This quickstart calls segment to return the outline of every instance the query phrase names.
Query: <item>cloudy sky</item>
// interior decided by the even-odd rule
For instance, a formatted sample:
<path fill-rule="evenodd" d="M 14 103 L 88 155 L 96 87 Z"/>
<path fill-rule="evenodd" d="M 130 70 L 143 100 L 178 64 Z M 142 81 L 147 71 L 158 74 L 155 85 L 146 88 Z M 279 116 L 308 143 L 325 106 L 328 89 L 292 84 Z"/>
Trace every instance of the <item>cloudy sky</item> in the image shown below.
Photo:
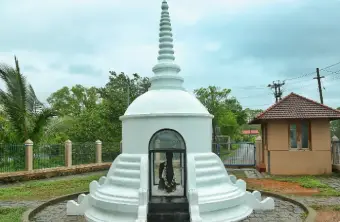
<path fill-rule="evenodd" d="M 182 69 L 181 75 L 185 76 L 185 87 L 190 90 L 211 85 L 232 89 L 232 94 L 237 97 L 244 107 L 255 108 L 267 108 L 275 99 L 266 85 L 275 80 L 286 80 L 285 94 L 293 91 L 318 101 L 317 81 L 313 79 L 317 66 L 321 69 L 340 62 L 340 0 L 177 0 L 169 0 L 170 12 L 174 32 L 176 60 Z M 0 5 L 0 62 L 13 64 L 13 54 L 17 55 L 23 72 L 35 89 L 40 99 L 44 100 L 53 92 L 64 86 L 79 84 L 87 86 L 103 86 L 108 80 L 108 71 L 124 72 L 128 74 L 137 73 L 143 76 L 152 76 L 152 66 L 156 63 L 161 0 L 44 0 L 1 0 Z M 335 107 L 340 106 L 340 73 L 336 73 L 340 68 L 340 63 L 320 72 L 327 77 L 323 79 L 325 104 Z"/>

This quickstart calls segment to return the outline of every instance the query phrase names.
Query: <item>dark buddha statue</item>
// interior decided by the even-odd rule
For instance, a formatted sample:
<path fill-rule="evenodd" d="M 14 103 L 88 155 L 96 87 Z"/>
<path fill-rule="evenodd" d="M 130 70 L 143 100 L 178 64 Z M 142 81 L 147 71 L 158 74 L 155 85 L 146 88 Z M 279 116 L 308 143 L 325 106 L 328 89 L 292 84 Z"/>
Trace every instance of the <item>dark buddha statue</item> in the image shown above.
<path fill-rule="evenodd" d="M 174 174 L 172 158 L 173 160 L 173 153 L 171 152 L 166 152 L 166 161 L 161 163 L 159 167 L 159 184 L 158 189 L 160 190 L 164 190 L 169 193 L 174 192 L 176 189 L 176 184 Z"/>

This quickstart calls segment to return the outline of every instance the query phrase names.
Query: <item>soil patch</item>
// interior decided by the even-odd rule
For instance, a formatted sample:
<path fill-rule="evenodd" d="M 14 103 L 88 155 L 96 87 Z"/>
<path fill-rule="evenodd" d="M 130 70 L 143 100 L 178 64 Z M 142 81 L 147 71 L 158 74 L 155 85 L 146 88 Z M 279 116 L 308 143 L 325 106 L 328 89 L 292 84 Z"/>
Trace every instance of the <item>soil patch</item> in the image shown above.
<path fill-rule="evenodd" d="M 317 211 L 316 222 L 336 222 L 340 221 L 340 212 L 338 211 Z"/>
<path fill-rule="evenodd" d="M 291 182 L 285 182 L 268 179 L 252 179 L 248 178 L 244 180 L 247 182 L 247 187 L 254 189 L 258 189 L 271 191 L 285 194 L 304 195 L 308 196 L 320 193 L 319 189 L 313 188 L 306 188 L 301 186 L 297 183 Z"/>

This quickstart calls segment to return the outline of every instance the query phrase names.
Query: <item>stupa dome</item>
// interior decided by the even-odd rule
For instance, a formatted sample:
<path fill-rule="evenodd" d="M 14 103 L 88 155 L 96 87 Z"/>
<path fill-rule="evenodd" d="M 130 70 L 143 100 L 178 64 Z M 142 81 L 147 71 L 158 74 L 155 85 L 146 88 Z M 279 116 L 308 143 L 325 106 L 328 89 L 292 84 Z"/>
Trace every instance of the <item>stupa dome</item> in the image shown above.
<path fill-rule="evenodd" d="M 151 90 L 143 94 L 133 101 L 133 103 L 129 106 L 124 115 L 125 117 L 133 115 L 152 115 L 152 114 L 156 115 L 163 114 L 161 115 L 172 114 L 176 114 L 199 115 L 205 115 L 211 117 L 211 115 L 195 96 L 190 93 L 186 91 L 181 90 L 163 89 L 157 90 Z"/>

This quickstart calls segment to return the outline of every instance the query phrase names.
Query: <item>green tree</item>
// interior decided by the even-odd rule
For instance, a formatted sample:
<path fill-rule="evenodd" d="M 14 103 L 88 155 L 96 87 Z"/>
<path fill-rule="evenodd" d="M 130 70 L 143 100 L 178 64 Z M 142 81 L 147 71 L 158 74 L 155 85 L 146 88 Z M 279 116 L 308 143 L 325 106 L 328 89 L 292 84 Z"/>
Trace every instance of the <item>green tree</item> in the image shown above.
<path fill-rule="evenodd" d="M 44 127 L 47 125 L 49 118 L 53 117 L 56 113 L 52 109 L 44 108 L 38 113 L 34 112 L 37 105 L 42 104 L 37 98 L 32 86 L 27 81 L 24 75 L 20 71 L 19 62 L 15 56 L 15 67 L 12 67 L 6 64 L 0 64 L 0 78 L 5 84 L 6 91 L 0 89 L 0 103 L 3 107 L 3 111 L 6 115 L 11 126 L 15 133 L 15 141 L 21 143 L 29 138 L 35 142 L 38 141 Z"/>
<path fill-rule="evenodd" d="M 123 115 L 129 104 L 130 103 L 139 96 L 148 91 L 148 89 L 151 85 L 148 77 L 142 77 L 137 74 L 133 74 L 133 78 L 131 78 L 127 75 L 122 72 L 119 74 L 113 71 L 110 71 L 109 81 L 104 87 L 99 90 L 101 96 L 106 104 L 108 105 L 112 112 L 111 113 L 114 117 L 112 118 L 116 119 L 120 116 Z"/>
<path fill-rule="evenodd" d="M 87 88 L 80 85 L 73 86 L 72 88 L 64 87 L 51 95 L 48 99 L 51 107 L 59 111 L 64 118 L 68 119 L 68 127 L 61 126 L 58 131 L 53 131 L 45 136 L 54 134 L 59 140 L 66 137 L 72 141 L 77 142 L 83 142 L 94 141 L 99 139 L 105 142 L 116 142 L 121 140 L 121 122 L 118 118 L 123 115 L 128 105 L 128 93 L 130 102 L 149 89 L 150 83 L 149 79 L 141 77 L 137 74 L 133 74 L 133 77 L 131 78 L 123 73 L 117 74 L 111 70 L 108 83 L 103 87 L 98 89 L 93 87 Z M 71 121 L 68 117 L 73 117 Z"/>
<path fill-rule="evenodd" d="M 242 107 L 239 103 L 236 98 L 230 96 L 231 89 L 221 89 L 215 86 L 210 86 L 206 88 L 201 88 L 194 90 L 196 96 L 214 117 L 212 121 L 213 135 L 213 140 L 217 139 L 216 138 L 216 126 L 219 126 L 222 134 L 231 136 L 235 136 L 239 130 L 239 126 L 246 122 L 246 113 L 242 109 Z"/>
<path fill-rule="evenodd" d="M 247 116 L 247 122 L 250 122 L 252 120 L 258 115 L 264 111 L 261 109 L 251 109 L 247 108 L 244 110 Z"/>
<path fill-rule="evenodd" d="M 6 114 L 1 108 L 0 113 L 0 143 L 12 143 L 16 142 L 16 135 L 9 122 Z"/>
<path fill-rule="evenodd" d="M 99 100 L 98 88 L 93 87 L 87 88 L 83 86 L 78 84 L 70 88 L 66 87 L 66 86 L 55 92 L 50 95 L 47 99 L 48 102 L 54 110 L 55 109 L 62 116 L 76 116 L 80 114 L 84 109 L 94 108 Z"/>

